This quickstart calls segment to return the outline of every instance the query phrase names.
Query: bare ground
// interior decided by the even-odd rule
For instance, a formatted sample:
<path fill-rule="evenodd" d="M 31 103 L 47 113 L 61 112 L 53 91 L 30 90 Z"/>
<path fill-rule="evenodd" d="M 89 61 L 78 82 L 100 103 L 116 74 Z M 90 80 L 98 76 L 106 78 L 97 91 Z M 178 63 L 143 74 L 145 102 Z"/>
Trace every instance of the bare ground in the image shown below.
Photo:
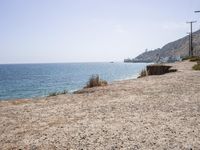
<path fill-rule="evenodd" d="M 195 149 L 200 149 L 200 72 L 190 70 L 194 63 L 188 62 L 179 62 L 171 65 L 178 69 L 178 72 L 166 74 L 161 76 L 151 76 L 139 79 L 122 81 L 114 83 L 108 86 L 84 90 L 82 94 L 76 94 L 60 95 L 55 97 L 43 98 L 36 100 L 29 100 L 7 101 L 0 102 L 0 149 L 29 149 L 33 150 L 38 149 L 92 149 L 103 150 L 122 149 L 126 150 L 147 149 L 181 149 L 186 150 Z"/>

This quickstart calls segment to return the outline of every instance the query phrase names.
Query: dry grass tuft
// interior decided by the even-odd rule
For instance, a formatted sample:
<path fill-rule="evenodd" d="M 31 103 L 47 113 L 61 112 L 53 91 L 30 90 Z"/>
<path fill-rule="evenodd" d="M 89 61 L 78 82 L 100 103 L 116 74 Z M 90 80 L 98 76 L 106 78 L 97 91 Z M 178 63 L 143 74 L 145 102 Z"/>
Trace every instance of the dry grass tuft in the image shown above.
<path fill-rule="evenodd" d="M 52 92 L 48 94 L 48 97 L 57 96 L 58 95 L 67 94 L 69 92 L 66 90 L 61 91 L 63 92 Z"/>
<path fill-rule="evenodd" d="M 101 86 L 106 86 L 108 84 L 107 81 L 103 80 L 100 79 L 99 75 L 92 75 L 89 80 L 87 84 L 84 88 L 89 88 Z"/>

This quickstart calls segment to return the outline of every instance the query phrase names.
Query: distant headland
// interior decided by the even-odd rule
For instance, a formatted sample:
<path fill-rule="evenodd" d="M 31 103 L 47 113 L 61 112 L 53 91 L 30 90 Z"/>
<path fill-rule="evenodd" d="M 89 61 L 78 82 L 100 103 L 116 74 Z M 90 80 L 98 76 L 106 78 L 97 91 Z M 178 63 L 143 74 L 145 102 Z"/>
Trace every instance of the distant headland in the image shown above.
<path fill-rule="evenodd" d="M 124 59 L 124 62 L 128 63 L 132 62 L 133 63 L 139 63 L 144 62 L 144 63 L 161 61 L 162 62 L 172 62 L 181 60 L 181 58 L 183 58 L 189 55 L 189 36 L 185 36 L 185 37 L 169 43 L 165 45 L 161 48 L 159 48 L 152 50 L 145 50 L 145 52 L 132 59 L 133 58 Z M 195 56 L 200 56 L 200 30 L 197 31 L 193 33 L 193 46 L 194 44 L 193 51 Z"/>

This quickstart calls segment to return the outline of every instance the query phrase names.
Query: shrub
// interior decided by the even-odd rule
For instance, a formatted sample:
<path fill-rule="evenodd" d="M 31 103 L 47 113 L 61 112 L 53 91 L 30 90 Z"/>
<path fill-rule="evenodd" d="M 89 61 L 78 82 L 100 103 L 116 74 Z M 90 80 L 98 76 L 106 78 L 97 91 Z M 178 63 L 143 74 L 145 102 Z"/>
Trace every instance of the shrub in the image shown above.
<path fill-rule="evenodd" d="M 108 84 L 107 81 L 103 80 L 100 79 L 99 75 L 92 75 L 89 80 L 87 84 L 84 88 L 90 88 L 100 86 L 104 86 Z"/>
<path fill-rule="evenodd" d="M 193 70 L 200 70 L 200 64 L 197 64 L 193 66 Z"/>
<path fill-rule="evenodd" d="M 69 93 L 68 92 L 67 90 L 64 90 L 60 92 L 50 92 L 48 95 L 48 97 L 60 95 L 65 94 Z"/>
<path fill-rule="evenodd" d="M 69 92 L 67 90 L 63 90 L 63 91 L 58 94 L 67 94 Z"/>
<path fill-rule="evenodd" d="M 192 57 L 191 56 L 187 56 L 181 59 L 183 60 L 181 61 L 188 60 Z"/>
<path fill-rule="evenodd" d="M 48 97 L 55 96 L 59 95 L 58 94 L 57 92 L 52 92 L 50 93 L 49 93 Z"/>
<path fill-rule="evenodd" d="M 190 58 L 191 63 L 192 62 L 195 62 L 200 61 L 200 57 L 195 56 L 195 57 Z"/>
<path fill-rule="evenodd" d="M 189 56 L 185 57 L 181 60 L 185 61 L 183 60 L 188 60 L 192 62 L 200 61 L 200 57 L 198 56 Z"/>

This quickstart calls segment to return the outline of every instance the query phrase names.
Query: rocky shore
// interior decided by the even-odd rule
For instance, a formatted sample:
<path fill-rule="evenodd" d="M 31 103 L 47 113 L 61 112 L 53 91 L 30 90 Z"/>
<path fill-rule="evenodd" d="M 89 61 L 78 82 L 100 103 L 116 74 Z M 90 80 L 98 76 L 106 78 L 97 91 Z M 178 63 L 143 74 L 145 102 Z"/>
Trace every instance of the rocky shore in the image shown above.
<path fill-rule="evenodd" d="M 0 149 L 4 150 L 11 149 L 70 149 L 77 150 L 81 149 L 102 150 L 112 150 L 116 149 L 133 150 L 140 149 L 144 150 L 157 149 L 181 149 L 183 150 L 200 149 L 200 72 L 191 70 L 194 63 L 186 61 L 170 64 L 179 71 L 158 76 L 148 76 L 143 78 L 131 80 L 127 80 L 114 83 L 107 86 L 88 89 L 84 89 L 80 94 L 69 94 L 37 99 L 38 100 L 26 100 L 4 101 L 0 102 Z"/>

